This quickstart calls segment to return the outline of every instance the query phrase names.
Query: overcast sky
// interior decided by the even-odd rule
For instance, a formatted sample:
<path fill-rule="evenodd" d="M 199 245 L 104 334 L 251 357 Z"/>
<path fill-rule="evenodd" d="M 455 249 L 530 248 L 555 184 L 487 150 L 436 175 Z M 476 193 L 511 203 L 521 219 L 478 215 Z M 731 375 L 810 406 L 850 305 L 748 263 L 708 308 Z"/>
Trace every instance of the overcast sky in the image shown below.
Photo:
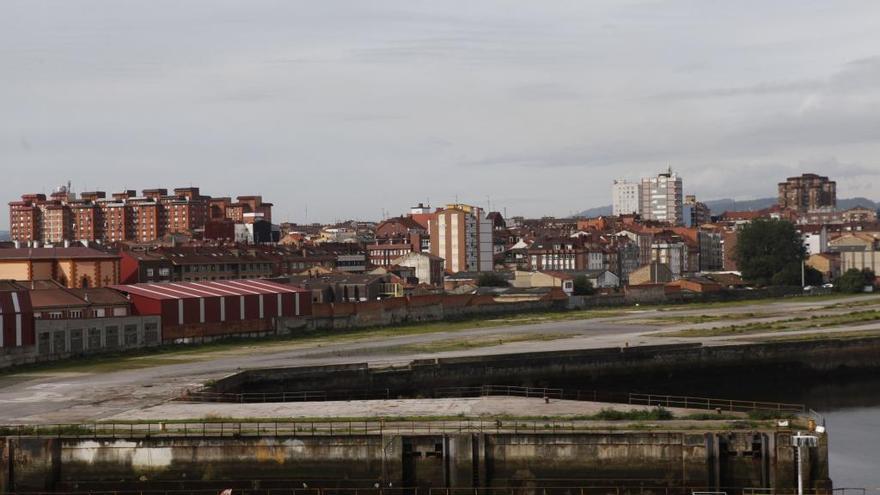
<path fill-rule="evenodd" d="M 512 215 L 562 215 L 610 202 L 610 181 L 655 173 L 669 164 L 684 177 L 685 191 L 706 199 L 774 196 L 777 181 L 809 170 L 836 178 L 840 197 L 880 195 L 880 1 L 621 1 L 399 1 L 3 0 L 0 4 L 0 193 L 4 203 L 26 192 L 45 192 L 70 179 L 75 190 L 197 186 L 212 196 L 261 194 L 275 205 L 275 220 L 307 220 L 378 219 L 384 210 L 397 215 L 418 201 L 487 203 Z M 8 214 L 1 215 L 0 228 L 8 226 Z"/>

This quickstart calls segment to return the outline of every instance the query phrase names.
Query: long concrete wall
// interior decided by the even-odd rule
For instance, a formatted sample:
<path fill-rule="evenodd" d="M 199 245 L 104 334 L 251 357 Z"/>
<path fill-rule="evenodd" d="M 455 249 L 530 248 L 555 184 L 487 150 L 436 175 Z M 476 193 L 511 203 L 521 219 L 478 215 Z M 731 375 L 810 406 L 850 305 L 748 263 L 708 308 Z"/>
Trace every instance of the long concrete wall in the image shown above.
<path fill-rule="evenodd" d="M 219 392 L 273 392 L 353 390 L 392 390 L 392 395 L 413 393 L 444 387 L 478 386 L 488 384 L 558 387 L 573 381 L 582 386 L 573 388 L 589 389 L 596 382 L 627 379 L 642 382 L 649 376 L 663 377 L 674 376 L 683 381 L 692 375 L 718 373 L 721 380 L 768 368 L 788 367 L 801 375 L 839 370 L 880 370 L 880 338 L 796 342 L 777 342 L 743 345 L 703 346 L 699 343 L 496 355 L 417 360 L 406 366 L 391 368 L 369 368 L 365 363 L 342 367 L 306 367 L 250 370 L 215 382 L 214 389 Z"/>
<path fill-rule="evenodd" d="M 692 430 L 687 431 L 540 433 L 462 433 L 415 435 L 382 434 L 274 437 L 113 439 L 7 438 L 0 448 L 6 478 L 0 485 L 8 492 L 103 489 L 150 489 L 175 480 L 185 487 L 188 480 L 298 480 L 310 487 L 349 485 L 356 486 L 437 487 L 588 486 L 602 480 L 615 480 L 622 485 L 638 480 L 640 484 L 719 489 L 723 487 L 768 487 L 791 490 L 796 484 L 790 432 L 765 430 L 720 432 Z M 827 445 L 824 440 L 818 448 L 809 449 L 806 459 L 806 486 L 827 487 Z"/>
<path fill-rule="evenodd" d="M 381 301 L 376 301 L 353 303 L 328 303 L 312 304 L 312 318 L 287 319 L 282 322 L 282 331 L 293 332 L 305 329 L 345 329 L 458 319 L 484 315 L 522 313 L 567 308 L 567 298 L 554 298 L 550 297 L 540 300 L 502 302 L 491 296 L 469 295 L 429 295 L 386 299 Z"/>

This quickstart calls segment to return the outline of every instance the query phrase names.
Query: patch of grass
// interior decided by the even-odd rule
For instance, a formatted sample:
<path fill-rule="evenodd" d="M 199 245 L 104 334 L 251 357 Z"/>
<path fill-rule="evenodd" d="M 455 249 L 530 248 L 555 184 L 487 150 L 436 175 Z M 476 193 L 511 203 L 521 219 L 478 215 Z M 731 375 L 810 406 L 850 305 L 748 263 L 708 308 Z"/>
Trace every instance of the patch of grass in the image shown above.
<path fill-rule="evenodd" d="M 758 322 L 741 325 L 733 325 L 721 327 L 691 329 L 653 334 L 662 337 L 705 337 L 759 333 L 795 331 L 813 328 L 821 328 L 876 321 L 880 320 L 880 310 L 870 310 L 836 315 L 814 315 L 810 317 L 799 317 L 769 322 Z"/>
<path fill-rule="evenodd" d="M 623 323 L 632 324 L 657 324 L 662 325 L 685 324 L 697 324 L 725 320 L 737 320 L 766 317 L 772 317 L 772 314 L 758 314 L 751 312 L 747 313 L 737 313 L 713 315 L 688 315 L 666 316 L 648 317 L 643 319 L 627 320 Z"/>
<path fill-rule="evenodd" d="M 92 434 L 94 430 L 86 425 L 23 425 L 21 426 L 0 426 L 0 437 L 23 435 L 34 436 L 80 436 Z"/>
<path fill-rule="evenodd" d="M 674 419 L 674 415 L 669 411 L 661 407 L 652 409 L 636 410 L 620 410 L 608 408 L 602 410 L 593 416 L 593 419 L 600 420 L 613 420 L 611 421 L 626 420 L 651 421 L 658 420 L 670 420 Z"/>
<path fill-rule="evenodd" d="M 856 298 L 860 297 L 871 298 L 876 302 L 880 302 L 880 298 L 875 295 L 868 294 L 860 295 L 836 293 L 830 294 L 802 295 L 788 297 L 769 297 L 757 299 L 749 299 L 730 301 L 700 302 L 688 302 L 675 305 L 670 305 L 664 308 L 659 309 L 659 311 L 664 311 L 700 309 L 708 309 L 754 305 L 765 305 L 783 302 L 800 302 L 809 303 L 835 300 L 852 297 Z M 850 304 L 855 302 L 841 304 Z"/>
<path fill-rule="evenodd" d="M 745 340 L 753 342 L 782 342 L 805 341 L 843 340 L 852 340 L 866 338 L 876 337 L 880 336 L 880 329 L 873 330 L 838 332 L 825 332 L 795 335 L 769 336 L 754 338 L 741 338 L 736 340 Z"/>
<path fill-rule="evenodd" d="M 555 333 L 529 333 L 527 334 L 515 334 L 511 335 L 501 334 L 491 335 L 465 339 L 455 339 L 441 340 L 417 344 L 411 344 L 375 349 L 382 352 L 415 353 L 433 353 L 487 347 L 517 342 L 536 341 L 549 341 L 575 337 L 579 334 Z"/>
<path fill-rule="evenodd" d="M 756 410 L 754 411 L 749 411 L 747 415 L 748 415 L 749 419 L 758 421 L 765 420 L 790 419 L 796 418 L 796 415 L 789 413 L 776 411 L 764 410 Z"/>
<path fill-rule="evenodd" d="M 693 420 L 700 421 L 723 420 L 735 420 L 742 419 L 738 416 L 729 414 L 707 413 L 693 413 L 680 417 L 679 419 Z"/>

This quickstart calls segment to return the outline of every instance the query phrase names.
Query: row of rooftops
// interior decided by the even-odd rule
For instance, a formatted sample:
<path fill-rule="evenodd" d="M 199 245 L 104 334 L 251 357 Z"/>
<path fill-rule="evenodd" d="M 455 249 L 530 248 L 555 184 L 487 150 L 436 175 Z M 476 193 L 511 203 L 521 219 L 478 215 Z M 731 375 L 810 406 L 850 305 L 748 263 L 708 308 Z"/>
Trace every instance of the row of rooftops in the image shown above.
<path fill-rule="evenodd" d="M 271 295 L 285 293 L 303 293 L 304 289 L 290 285 L 264 280 L 239 280 L 165 283 L 150 283 L 126 285 L 115 285 L 110 287 L 73 289 L 64 287 L 56 282 L 47 280 L 28 282 L 0 280 L 0 292 L 28 292 L 33 311 L 44 311 L 61 308 L 118 307 L 128 307 L 130 303 L 127 294 L 134 294 L 158 300 L 202 298 L 203 297 L 228 297 L 246 295 Z"/>
<path fill-rule="evenodd" d="M 81 192 L 79 199 L 65 190 L 48 195 L 39 193 L 23 194 L 20 202 L 33 203 L 40 203 L 52 201 L 77 202 L 107 202 L 131 200 L 163 199 L 170 200 L 195 200 L 213 202 L 232 203 L 231 197 L 214 197 L 201 195 L 198 187 L 173 188 L 173 194 L 169 196 L 167 188 L 159 188 L 143 189 L 139 197 L 136 190 L 124 190 L 113 194 L 108 198 L 105 191 L 91 191 Z M 254 203 L 265 206 L 274 206 L 270 203 L 262 202 L 262 196 L 256 195 L 236 196 L 237 204 Z"/>
<path fill-rule="evenodd" d="M 31 305 L 35 311 L 59 308 L 81 308 L 97 306 L 105 307 L 122 306 L 128 306 L 128 300 L 121 292 L 108 288 L 85 288 L 75 289 L 67 288 L 52 280 L 22 281 L 0 280 L 0 292 L 15 291 L 29 291 Z"/>

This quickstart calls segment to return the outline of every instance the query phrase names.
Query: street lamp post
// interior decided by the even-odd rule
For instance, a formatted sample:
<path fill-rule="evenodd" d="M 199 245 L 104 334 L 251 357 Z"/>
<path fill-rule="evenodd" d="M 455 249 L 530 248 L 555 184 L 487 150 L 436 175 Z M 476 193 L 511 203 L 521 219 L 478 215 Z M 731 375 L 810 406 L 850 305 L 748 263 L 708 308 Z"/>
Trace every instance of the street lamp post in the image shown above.
<path fill-rule="evenodd" d="M 792 437 L 792 446 L 796 448 L 798 484 L 798 495 L 803 495 L 803 451 L 804 447 L 818 447 L 818 437 L 813 435 L 805 435 L 799 432 Z"/>

